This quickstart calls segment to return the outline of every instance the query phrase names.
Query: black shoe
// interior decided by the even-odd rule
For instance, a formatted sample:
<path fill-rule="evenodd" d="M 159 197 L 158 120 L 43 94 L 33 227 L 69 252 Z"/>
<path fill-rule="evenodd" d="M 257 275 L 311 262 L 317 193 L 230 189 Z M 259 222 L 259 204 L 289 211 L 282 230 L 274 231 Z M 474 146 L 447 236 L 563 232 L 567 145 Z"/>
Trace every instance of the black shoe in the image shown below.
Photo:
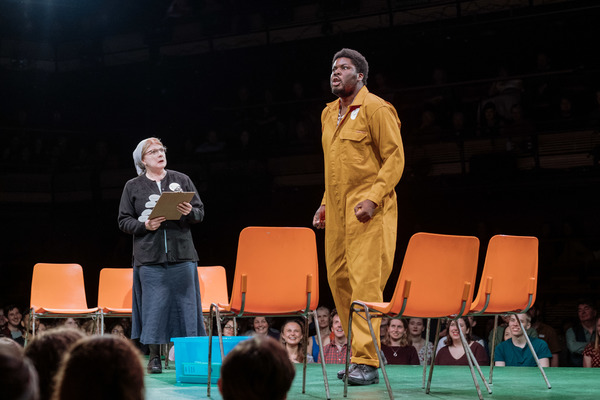
<path fill-rule="evenodd" d="M 337 373 L 337 378 L 339 379 L 343 379 L 345 374 L 345 368 L 340 370 Z M 358 365 L 354 363 L 350 363 L 352 364 L 349 364 L 349 373 L 353 371 L 356 367 Z"/>
<path fill-rule="evenodd" d="M 378 369 L 375 367 L 367 365 L 359 364 L 353 371 L 348 373 L 348 383 L 351 385 L 367 385 L 379 383 Z"/>
<path fill-rule="evenodd" d="M 159 356 L 155 356 L 151 358 L 150 359 L 147 368 L 148 373 L 151 374 L 157 374 L 162 373 L 162 366 L 161 361 Z"/>

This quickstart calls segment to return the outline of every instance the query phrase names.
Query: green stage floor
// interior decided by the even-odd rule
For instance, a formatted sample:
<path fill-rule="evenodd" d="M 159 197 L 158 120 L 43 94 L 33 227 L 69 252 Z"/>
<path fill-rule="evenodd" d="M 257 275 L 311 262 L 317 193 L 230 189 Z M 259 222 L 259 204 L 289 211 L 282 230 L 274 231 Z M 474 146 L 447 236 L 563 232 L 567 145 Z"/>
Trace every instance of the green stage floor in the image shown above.
<path fill-rule="evenodd" d="M 546 373 L 553 389 L 548 389 L 538 369 L 526 367 L 494 368 L 493 394 L 489 395 L 480 381 L 484 399 L 496 400 L 507 399 L 521 399 L 600 400 L 600 369 L 566 368 L 546 368 Z M 422 367 L 414 366 L 388 366 L 387 369 L 394 395 L 398 399 L 477 399 L 477 394 L 468 367 L 435 366 L 431 392 L 427 396 L 422 388 Z M 160 374 L 146 376 L 146 400 L 167 400 L 206 399 L 206 385 L 196 384 L 177 384 L 175 369 L 169 369 Z M 307 368 L 306 394 L 302 394 L 302 365 L 298 366 L 297 373 L 287 400 L 314 399 L 326 399 L 322 375 L 322 370 L 319 364 L 309 364 Z M 348 399 L 361 400 L 389 399 L 385 384 L 380 370 L 380 384 L 361 387 L 352 386 L 348 390 Z M 327 365 L 331 398 L 337 400 L 343 399 L 343 382 L 336 377 L 336 372 L 341 369 L 341 365 Z M 212 385 L 212 399 L 221 400 L 217 385 Z M 487 376 L 489 372 L 489 367 L 482 367 L 483 372 Z"/>

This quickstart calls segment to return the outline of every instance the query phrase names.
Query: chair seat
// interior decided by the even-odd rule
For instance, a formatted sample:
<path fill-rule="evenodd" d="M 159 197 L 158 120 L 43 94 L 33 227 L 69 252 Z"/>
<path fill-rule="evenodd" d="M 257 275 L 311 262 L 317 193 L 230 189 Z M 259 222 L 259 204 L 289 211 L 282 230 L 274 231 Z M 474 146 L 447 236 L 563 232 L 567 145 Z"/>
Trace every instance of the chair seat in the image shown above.
<path fill-rule="evenodd" d="M 35 306 L 31 306 L 36 314 L 44 314 L 48 313 L 55 314 L 90 314 L 98 312 L 98 307 L 87 309 L 70 309 L 50 308 L 46 308 L 42 307 L 36 308 Z"/>
<path fill-rule="evenodd" d="M 125 314 L 129 313 L 130 314 L 132 313 L 132 309 L 130 308 L 119 308 L 107 307 L 103 307 L 102 306 L 101 311 L 106 314 L 109 313 L 114 313 Z"/>
<path fill-rule="evenodd" d="M 389 313 L 391 311 L 392 303 L 390 302 L 364 302 L 369 308 L 385 314 Z"/>

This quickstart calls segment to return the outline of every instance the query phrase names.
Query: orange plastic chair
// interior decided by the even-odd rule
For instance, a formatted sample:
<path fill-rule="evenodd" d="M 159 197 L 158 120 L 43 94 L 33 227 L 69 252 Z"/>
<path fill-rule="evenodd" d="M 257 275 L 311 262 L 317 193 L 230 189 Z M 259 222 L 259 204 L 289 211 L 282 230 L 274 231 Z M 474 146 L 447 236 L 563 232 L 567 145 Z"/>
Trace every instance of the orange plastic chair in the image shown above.
<path fill-rule="evenodd" d="M 60 264 L 38 263 L 34 265 L 32 279 L 30 302 L 30 310 L 32 331 L 35 335 L 35 319 L 46 318 L 80 318 L 85 317 L 97 320 L 99 314 L 98 307 L 88 308 L 85 291 L 82 266 L 78 264 Z"/>
<path fill-rule="evenodd" d="M 260 316 L 278 316 L 301 317 L 305 319 L 305 337 L 308 337 L 308 316 L 312 311 L 315 318 L 319 300 L 318 261 L 315 234 L 311 229 L 295 227 L 247 227 L 240 233 L 233 286 L 230 300 L 222 303 L 212 303 L 210 307 L 209 330 L 209 344 L 212 343 L 213 329 L 213 320 L 220 321 L 222 316 L 230 316 L 236 318 Z M 330 397 L 324 362 L 321 362 L 328 400 Z M 224 356 L 220 323 L 217 323 L 221 354 Z M 306 373 L 306 353 L 305 356 L 302 393 L 305 393 Z M 212 360 L 212 346 L 209 345 L 208 356 L 209 366 Z M 207 393 L 210 397 L 210 375 L 211 367 L 209 367 Z M 319 347 L 323 348 L 318 328 L 317 329 Z"/>
<path fill-rule="evenodd" d="M 227 303 L 229 299 L 226 276 L 226 272 L 223 266 L 199 266 L 198 269 L 199 282 L 202 305 L 202 310 L 205 314 L 210 312 L 210 305 L 213 303 Z"/>
<path fill-rule="evenodd" d="M 370 302 L 359 300 L 353 301 L 350 309 L 349 322 L 348 343 L 352 341 L 352 322 L 354 315 L 365 319 L 369 326 L 390 399 L 394 398 L 371 319 L 386 316 L 393 318 L 408 317 L 431 318 L 457 318 L 468 313 L 473 296 L 477 270 L 479 241 L 476 237 L 434 234 L 430 233 L 416 233 L 410 238 L 393 296 L 390 302 Z M 480 398 L 482 397 L 473 366 L 473 360 L 467 356 L 474 383 Z M 432 357 L 429 374 L 428 393 L 434 366 Z M 346 366 L 347 377 L 351 354 L 347 353 Z M 344 379 L 344 397 L 347 397 L 347 379 Z M 439 335 L 439 324 L 437 324 L 436 341 L 434 348 L 436 348 Z M 463 336 L 463 347 L 469 348 Z M 427 364 L 427 360 L 424 366 L 424 374 Z"/>
<path fill-rule="evenodd" d="M 133 272 L 133 268 L 102 268 L 99 276 L 98 299 L 98 307 L 100 311 L 101 329 L 101 334 L 104 334 L 106 317 L 131 317 L 132 313 L 132 298 Z"/>
<path fill-rule="evenodd" d="M 538 260 L 538 238 L 529 236 L 496 235 L 491 238 L 487 249 L 484 267 L 481 278 L 477 295 L 471 306 L 469 315 L 473 316 L 484 315 L 494 315 L 494 333 L 497 327 L 499 314 L 515 314 L 527 312 L 535 302 L 537 290 Z M 534 357 L 549 390 L 551 386 L 527 335 L 526 335 L 528 346 Z M 491 347 L 491 359 L 489 383 L 492 383 L 495 345 L 493 340 Z M 521 327 L 525 333 L 525 330 L 519 319 Z"/>

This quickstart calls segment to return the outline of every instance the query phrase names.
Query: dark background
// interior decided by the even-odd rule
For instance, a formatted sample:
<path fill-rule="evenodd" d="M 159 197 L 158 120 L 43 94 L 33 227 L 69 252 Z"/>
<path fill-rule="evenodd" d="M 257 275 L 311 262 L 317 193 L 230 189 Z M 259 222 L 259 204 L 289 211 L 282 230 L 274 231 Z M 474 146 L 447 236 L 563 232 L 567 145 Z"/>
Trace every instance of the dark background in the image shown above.
<path fill-rule="evenodd" d="M 393 103 L 401 116 L 407 161 L 405 173 L 397 189 L 400 212 L 396 263 L 385 297 L 389 300 L 409 237 L 417 231 L 475 235 L 481 239 L 482 260 L 488 239 L 497 233 L 534 235 L 540 238 L 539 306 L 545 306 L 546 319 L 558 328 L 575 316 L 575 299 L 597 294 L 600 239 L 598 220 L 598 127 L 594 119 L 600 67 L 596 46 L 600 8 L 594 1 L 503 2 L 485 1 L 241 1 L 205 2 L 88 1 L 24 2 L 0 0 L 0 133 L 3 140 L 0 197 L 4 228 L 0 266 L 0 305 L 15 303 L 27 308 L 32 268 L 36 262 L 77 262 L 84 267 L 89 306 L 95 306 L 99 269 L 131 265 L 131 238 L 117 227 L 118 202 L 123 184 L 135 174 L 130 154 L 141 139 L 158 135 L 168 148 L 169 167 L 192 176 L 206 207 L 206 220 L 193 229 L 201 265 L 224 265 L 233 280 L 238 232 L 250 225 L 309 226 L 323 194 L 319 117 L 325 103 L 334 99 L 327 86 L 332 54 L 344 46 L 360 50 L 370 63 L 369 89 Z M 502 66 L 509 77 L 523 82 L 521 103 L 532 128 L 518 137 L 490 136 L 480 131 L 481 109 Z M 317 232 L 321 270 L 321 303 L 332 306 L 323 261 L 323 232 Z M 468 130 L 458 138 L 451 128 L 451 114 L 459 109 L 465 113 Z M 425 110 L 437 116 L 437 129 L 425 130 L 420 120 Z M 558 109 L 563 96 L 570 97 L 573 112 L 564 117 Z M 537 64 L 538 53 L 550 59 L 547 69 Z M 206 143 L 209 131 L 215 131 L 218 143 Z M 240 145 L 242 131 L 249 133 L 249 145 Z M 445 72 L 441 78 L 433 78 L 436 70 Z"/>

